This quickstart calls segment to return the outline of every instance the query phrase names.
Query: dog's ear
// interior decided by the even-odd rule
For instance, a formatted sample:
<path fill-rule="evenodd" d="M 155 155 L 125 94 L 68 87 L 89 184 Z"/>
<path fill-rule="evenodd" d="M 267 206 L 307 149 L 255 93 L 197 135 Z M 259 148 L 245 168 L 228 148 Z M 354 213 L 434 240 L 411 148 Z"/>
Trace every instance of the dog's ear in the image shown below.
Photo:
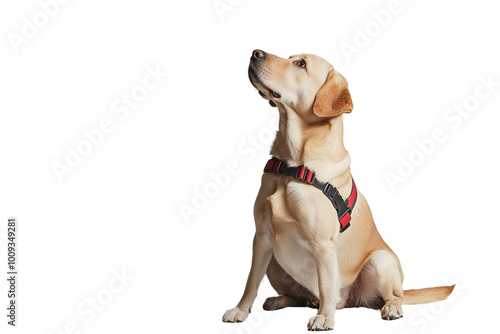
<path fill-rule="evenodd" d="M 349 113 L 353 110 L 353 105 L 350 93 L 347 87 L 347 83 L 344 78 L 333 70 L 331 70 L 325 82 L 316 95 L 315 101 L 313 107 L 314 114 L 320 117 L 334 117 L 342 114 L 343 113 Z M 336 76 L 340 76 L 340 78 L 336 78 Z"/>

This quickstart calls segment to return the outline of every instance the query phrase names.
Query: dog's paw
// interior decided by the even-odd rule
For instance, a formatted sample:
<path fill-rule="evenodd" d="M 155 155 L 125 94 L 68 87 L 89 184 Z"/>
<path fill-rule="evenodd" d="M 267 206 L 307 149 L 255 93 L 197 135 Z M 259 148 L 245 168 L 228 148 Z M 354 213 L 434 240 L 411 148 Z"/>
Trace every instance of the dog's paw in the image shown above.
<path fill-rule="evenodd" d="M 320 303 L 320 302 L 318 298 L 308 298 L 308 300 L 306 302 L 306 306 L 312 308 L 319 309 Z"/>
<path fill-rule="evenodd" d="M 266 310 L 276 310 L 285 308 L 291 306 L 299 306 L 299 305 L 298 301 L 290 297 L 286 296 L 279 296 L 275 297 L 271 297 L 267 298 L 263 305 L 263 309 Z"/>
<path fill-rule="evenodd" d="M 320 314 L 310 318 L 308 325 L 308 330 L 313 331 L 333 330 L 334 325 L 334 321 L 332 317 L 327 317 L 323 315 Z"/>
<path fill-rule="evenodd" d="M 248 309 L 247 311 L 243 310 L 238 307 L 236 307 L 229 310 L 227 310 L 223 316 L 222 321 L 225 322 L 233 323 L 238 322 L 242 322 L 247 318 L 249 314 L 249 313 Z"/>
<path fill-rule="evenodd" d="M 387 302 L 383 307 L 381 310 L 381 316 L 383 320 L 395 320 L 399 319 L 403 317 L 402 308 L 400 305 L 396 305 L 395 303 Z"/>

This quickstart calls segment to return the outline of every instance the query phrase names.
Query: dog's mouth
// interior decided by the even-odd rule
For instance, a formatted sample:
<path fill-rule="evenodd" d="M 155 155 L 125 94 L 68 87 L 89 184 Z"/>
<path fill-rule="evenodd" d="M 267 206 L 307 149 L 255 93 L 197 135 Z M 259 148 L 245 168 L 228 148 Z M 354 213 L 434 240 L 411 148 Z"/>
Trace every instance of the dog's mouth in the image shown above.
<path fill-rule="evenodd" d="M 277 92 L 269 88 L 265 85 L 263 84 L 255 70 L 251 64 L 249 67 L 249 77 L 251 82 L 253 86 L 259 90 L 259 94 L 264 98 L 268 98 L 268 95 L 271 97 L 278 98 L 276 99 L 281 98 L 281 95 Z M 271 106 L 275 107 L 277 106 L 275 102 L 269 98 L 269 102 Z M 268 92 L 267 96 L 265 92 Z"/>
<path fill-rule="evenodd" d="M 280 94 L 270 89 L 266 86 L 261 83 L 261 84 L 265 90 L 266 90 L 275 98 L 280 98 L 281 96 Z M 265 93 L 260 90 L 259 89 L 259 94 L 263 97 L 267 96 L 265 94 Z"/>
<path fill-rule="evenodd" d="M 281 96 L 281 95 L 270 89 L 269 90 L 269 91 L 273 97 L 278 98 L 282 97 Z"/>

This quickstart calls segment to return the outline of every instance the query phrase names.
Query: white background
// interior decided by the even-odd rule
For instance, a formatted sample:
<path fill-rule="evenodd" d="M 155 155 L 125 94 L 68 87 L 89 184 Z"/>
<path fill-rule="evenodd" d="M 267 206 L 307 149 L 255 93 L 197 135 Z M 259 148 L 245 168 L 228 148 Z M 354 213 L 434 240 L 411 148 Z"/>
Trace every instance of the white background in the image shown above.
<path fill-rule="evenodd" d="M 497 327 L 496 257 L 499 253 L 498 162 L 500 86 L 489 95 L 456 127 L 442 119 L 448 109 L 474 95 L 482 77 L 500 81 L 498 32 L 500 23 L 493 1 L 401 1 L 398 12 L 378 32 L 372 13 L 387 9 L 390 1 L 228 1 L 231 10 L 218 14 L 213 1 L 68 1 L 16 52 L 8 36 L 21 35 L 25 18 L 31 21 L 42 8 L 36 0 L 1 3 L 0 136 L 1 153 L 0 231 L 5 239 L 7 216 L 19 218 L 19 271 L 18 328 L 6 326 L 6 280 L 0 283 L 1 333 L 170 333 L 178 331 L 212 333 L 303 333 L 315 310 L 302 308 L 263 313 L 261 304 L 275 293 L 265 278 L 249 321 L 242 324 L 222 324 L 223 311 L 236 305 L 241 295 L 249 268 L 254 227 L 252 210 L 263 167 L 268 158 L 270 122 L 278 115 L 248 82 L 247 68 L 252 49 L 258 48 L 284 57 L 303 52 L 321 55 L 348 79 L 355 109 L 345 119 L 345 144 L 352 157 L 352 174 L 369 202 L 380 233 L 401 259 L 407 289 L 457 283 L 456 291 L 448 302 L 404 307 L 405 318 L 392 322 L 381 321 L 378 311 L 363 309 L 340 310 L 335 316 L 337 333 L 396 333 L 489 332 Z M 112 119 L 114 127 L 79 165 L 59 181 L 51 164 L 65 161 L 68 146 L 74 149 L 85 139 L 83 132 L 97 128 L 102 119 Z M 414 141 L 428 139 L 437 127 L 447 136 L 403 182 L 391 189 L 384 175 L 397 172 L 400 157 L 408 159 L 418 148 Z M 112 109 L 113 102 L 143 83 L 147 67 L 167 72 L 168 76 L 123 120 Z M 231 161 L 240 167 L 223 188 L 213 188 L 210 173 L 221 173 Z M 340 47 L 344 42 L 354 46 L 356 35 L 371 26 L 369 41 L 348 59 Z M 186 220 L 181 213 L 208 186 L 211 198 Z M 133 277 L 119 293 L 108 292 L 114 271 L 124 271 Z M 77 312 L 90 298 L 99 298 L 106 303 L 93 319 Z M 6 252 L 3 238 L 0 259 L 4 273 Z"/>

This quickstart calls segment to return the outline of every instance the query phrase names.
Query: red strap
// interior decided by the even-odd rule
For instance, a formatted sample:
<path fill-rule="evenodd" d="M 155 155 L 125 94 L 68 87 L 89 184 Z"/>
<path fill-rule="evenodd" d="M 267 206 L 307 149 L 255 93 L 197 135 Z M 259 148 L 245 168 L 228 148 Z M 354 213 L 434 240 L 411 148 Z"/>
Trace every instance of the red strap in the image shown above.
<path fill-rule="evenodd" d="M 309 169 L 306 177 L 306 181 L 308 182 L 312 182 L 311 181 L 313 175 L 313 172 L 310 170 Z"/>
<path fill-rule="evenodd" d="M 270 159 L 266 164 L 264 169 L 271 169 L 274 163 L 274 160 Z"/>
<path fill-rule="evenodd" d="M 300 172 L 299 170 L 298 178 L 302 178 L 301 179 L 304 177 L 305 171 L 305 167 L 301 167 Z"/>
<path fill-rule="evenodd" d="M 350 208 L 352 208 L 354 206 L 357 195 L 357 189 L 354 180 L 352 180 L 352 188 L 351 193 L 348 199 L 348 204 L 346 205 Z"/>
<path fill-rule="evenodd" d="M 347 201 L 347 205 L 348 209 L 352 212 L 352 209 L 357 199 L 357 189 L 354 181 L 352 178 L 352 188 L 351 193 Z M 350 223 L 351 217 L 350 213 L 348 210 L 339 220 L 341 227 L 341 232 L 345 229 L 346 229 L 348 224 Z"/>
<path fill-rule="evenodd" d="M 340 218 L 339 221 L 342 229 L 350 222 L 351 218 L 350 213 L 348 212 L 346 212 L 343 217 Z"/>

